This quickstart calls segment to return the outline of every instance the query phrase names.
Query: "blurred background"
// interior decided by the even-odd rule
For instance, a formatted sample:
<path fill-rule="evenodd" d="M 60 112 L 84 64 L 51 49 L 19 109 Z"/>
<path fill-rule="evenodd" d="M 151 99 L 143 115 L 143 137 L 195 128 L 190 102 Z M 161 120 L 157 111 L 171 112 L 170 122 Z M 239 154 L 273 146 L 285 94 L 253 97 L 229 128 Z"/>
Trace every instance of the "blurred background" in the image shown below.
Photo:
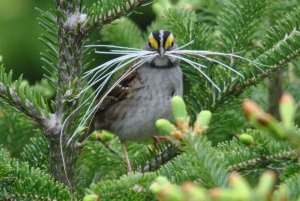
<path fill-rule="evenodd" d="M 41 79 L 44 72 L 42 68 L 43 63 L 40 59 L 40 52 L 44 52 L 45 46 L 38 39 L 43 32 L 43 29 L 38 24 L 38 18 L 40 14 L 36 7 L 40 8 L 44 10 L 48 10 L 54 7 L 54 1 L 19 0 L 0 0 L 0 58 L 5 65 L 6 69 L 13 69 L 15 79 L 21 74 L 32 84 Z M 152 10 L 152 6 L 149 5 L 130 15 L 130 18 L 140 26 L 144 31 L 155 17 L 154 13 Z M 92 41 L 101 39 L 100 38 L 99 34 L 92 36 Z M 141 18 L 142 12 L 145 17 Z M 94 1 L 89 1 L 89 3 L 93 3 Z"/>
<path fill-rule="evenodd" d="M 16 0 L 0 0 L 0 54 L 7 69 L 13 69 L 15 78 L 16 77 L 23 73 L 25 78 L 32 82 L 34 82 L 42 78 L 42 63 L 40 60 L 40 53 L 44 47 L 42 43 L 38 39 L 41 33 L 41 27 L 37 24 L 37 19 L 39 12 L 35 9 L 36 7 L 45 8 L 52 6 L 52 1 Z"/>

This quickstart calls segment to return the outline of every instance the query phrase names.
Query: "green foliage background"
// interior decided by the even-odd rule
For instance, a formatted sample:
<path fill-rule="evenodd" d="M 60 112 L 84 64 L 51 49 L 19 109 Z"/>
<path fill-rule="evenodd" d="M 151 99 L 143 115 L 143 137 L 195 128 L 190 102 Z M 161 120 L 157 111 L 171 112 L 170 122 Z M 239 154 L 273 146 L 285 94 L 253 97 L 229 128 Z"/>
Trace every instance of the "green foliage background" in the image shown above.
<path fill-rule="evenodd" d="M 299 109 L 300 91 L 300 59 L 300 0 L 232 0 L 228 1 L 214 0 L 158 0 L 151 4 L 140 7 L 128 16 L 114 21 L 91 34 L 87 43 L 105 43 L 133 47 L 143 47 L 150 31 L 163 28 L 173 32 L 178 44 L 182 45 L 194 39 L 194 43 L 187 48 L 201 50 L 210 50 L 226 52 L 238 52 L 243 56 L 272 67 L 263 66 L 264 73 L 244 61 L 221 57 L 222 61 L 235 67 L 244 75 L 246 79 L 239 79 L 232 73 L 215 63 L 199 59 L 194 60 L 208 66 L 206 73 L 223 89 L 220 93 L 213 89 L 210 83 L 187 65 L 183 64 L 185 88 L 185 101 L 193 123 L 200 110 L 211 110 L 214 116 L 206 134 L 195 141 L 188 139 L 180 152 L 164 143 L 156 150 L 146 144 L 128 143 L 128 151 L 134 167 L 140 173 L 126 174 L 121 148 L 117 138 L 109 135 L 102 142 L 92 137 L 84 143 L 76 154 L 75 169 L 75 190 L 71 193 L 67 186 L 56 181 L 49 173 L 49 141 L 39 123 L 33 123 L 31 110 L 26 107 L 26 98 L 32 102 L 38 113 L 50 117 L 55 109 L 53 101 L 57 92 L 56 87 L 57 58 L 53 58 L 53 53 L 58 46 L 48 38 L 45 27 L 40 28 L 37 22 L 46 22 L 46 26 L 56 31 L 55 22 L 44 18 L 48 13 L 51 19 L 54 9 L 53 2 L 43 2 L 15 0 L 11 1 L 0 1 L 0 51 L 3 61 L 0 61 L 0 80 L 4 85 L 14 89 L 21 100 L 18 105 L 9 89 L 1 91 L 0 116 L 0 200 L 68 200 L 72 199 L 111 200 L 154 200 L 156 195 L 149 191 L 149 187 L 159 175 L 165 176 L 171 182 L 179 185 L 186 181 L 191 181 L 207 189 L 228 187 L 228 175 L 234 170 L 240 172 L 251 185 L 255 186 L 259 177 L 263 171 L 272 169 L 279 176 L 273 199 L 276 200 L 276 193 L 286 186 L 290 189 L 287 193 L 289 200 L 296 200 L 300 198 L 300 185 L 299 144 L 295 145 L 288 140 L 282 140 L 268 134 L 265 130 L 254 128 L 242 114 L 241 103 L 244 98 L 252 98 L 275 116 L 279 101 L 275 97 L 280 95 L 280 88 L 291 93 L 296 101 L 294 125 L 289 128 L 299 134 L 298 128 L 300 121 Z M 95 6 L 93 1 L 84 2 L 85 9 L 94 21 L 105 19 L 105 12 L 126 1 L 119 0 L 107 1 L 103 0 L 100 7 Z M 84 56 L 84 64 L 85 70 L 112 58 L 92 54 Z M 249 146 L 242 143 L 237 137 L 242 133 L 246 133 L 253 137 L 255 143 Z M 11 74 L 5 74 L 2 63 L 6 66 L 6 70 L 12 68 L 16 77 L 11 78 Z M 280 79 L 283 84 L 274 84 L 274 79 Z M 24 79 L 15 80 L 23 72 Z M 49 72 L 41 67 L 50 65 Z M 46 42 L 42 43 L 38 41 L 39 36 Z M 35 6 L 50 13 L 39 11 Z M 119 11 L 117 6 L 113 11 Z"/>
<path fill-rule="evenodd" d="M 42 78 L 44 72 L 41 67 L 43 63 L 40 59 L 40 52 L 45 51 L 45 45 L 38 40 L 41 34 L 45 34 L 44 30 L 38 23 L 38 17 L 40 17 L 40 13 L 35 9 L 38 8 L 45 10 L 54 9 L 52 1 L 16 0 L 7 1 L 1 0 L 0 3 L 0 55 L 2 55 L 2 59 L 9 68 L 13 69 L 15 78 L 22 74 L 30 83 L 34 83 Z M 129 17 L 132 19 L 143 29 L 156 18 L 151 5 L 139 9 L 136 13 L 131 14 Z M 93 34 L 91 41 L 98 41 L 102 38 L 97 34 Z M 96 0 L 91 0 L 85 3 L 90 6 Z M 99 58 L 96 63 L 104 62 L 102 58 Z"/>

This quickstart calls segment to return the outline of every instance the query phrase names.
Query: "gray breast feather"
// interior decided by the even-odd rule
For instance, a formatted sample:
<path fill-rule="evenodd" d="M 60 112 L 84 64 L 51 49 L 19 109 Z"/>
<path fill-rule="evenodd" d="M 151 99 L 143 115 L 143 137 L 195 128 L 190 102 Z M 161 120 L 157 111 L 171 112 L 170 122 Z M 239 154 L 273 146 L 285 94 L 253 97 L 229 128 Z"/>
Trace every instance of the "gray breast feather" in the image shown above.
<path fill-rule="evenodd" d="M 182 72 L 179 66 L 162 68 L 155 68 L 145 65 L 139 69 L 140 82 L 132 82 L 130 86 L 133 90 L 129 98 L 123 100 L 113 105 L 98 116 L 97 121 L 101 129 L 106 129 L 111 131 L 120 137 L 121 140 L 127 140 L 138 141 L 150 138 L 151 136 L 156 135 L 155 121 L 160 118 L 165 118 L 170 119 L 172 116 L 170 101 L 172 96 L 177 95 L 182 96 L 183 91 L 182 80 Z"/>

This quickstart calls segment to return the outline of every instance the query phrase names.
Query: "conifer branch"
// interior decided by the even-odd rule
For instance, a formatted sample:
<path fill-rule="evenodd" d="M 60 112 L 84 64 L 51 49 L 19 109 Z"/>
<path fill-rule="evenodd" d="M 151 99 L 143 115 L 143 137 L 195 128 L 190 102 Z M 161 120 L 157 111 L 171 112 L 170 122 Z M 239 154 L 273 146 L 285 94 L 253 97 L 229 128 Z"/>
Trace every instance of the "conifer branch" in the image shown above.
<path fill-rule="evenodd" d="M 47 101 L 39 94 L 28 86 L 26 85 L 22 85 L 22 75 L 18 80 L 14 82 L 12 80 L 12 71 L 7 74 L 3 66 L 1 64 L 0 69 L 0 96 L 9 104 L 28 117 L 32 119 L 42 128 L 48 133 L 48 136 L 60 130 L 61 124 L 57 122 L 54 114 L 50 113 L 49 107 L 46 103 Z"/>
<path fill-rule="evenodd" d="M 63 0 L 57 0 L 56 3 L 57 11 L 59 14 L 57 15 L 58 35 L 59 58 L 58 67 L 58 87 L 56 99 L 57 107 L 57 115 L 61 120 L 64 113 L 64 104 L 69 98 L 74 97 L 75 89 L 80 85 L 81 81 L 80 77 L 81 75 L 83 66 L 82 65 L 83 40 L 85 39 L 86 33 L 84 29 L 84 26 L 86 22 L 86 15 L 81 13 L 80 14 L 80 9 L 81 1 L 79 0 L 72 2 L 67 2 Z"/>
<path fill-rule="evenodd" d="M 77 115 L 80 111 L 75 109 L 78 105 L 79 100 L 69 101 L 76 96 L 75 95 L 81 83 L 81 76 L 83 68 L 83 44 L 87 34 L 85 27 L 87 20 L 87 15 L 82 13 L 81 12 L 81 0 L 70 1 L 62 0 L 56 0 L 57 23 L 58 29 L 58 64 L 57 68 L 58 70 L 57 91 L 55 100 L 56 108 L 55 116 L 60 123 L 64 122 L 66 118 L 71 112 L 75 110 L 73 117 Z M 66 161 L 65 163 L 66 167 L 64 167 L 63 160 L 60 150 L 61 150 L 60 143 L 64 146 L 68 138 L 67 132 L 63 131 L 62 142 L 60 142 L 61 127 L 57 132 L 52 134 L 52 138 L 50 140 L 50 154 L 51 158 L 50 169 L 53 176 L 58 180 L 69 185 L 72 192 L 74 189 L 74 177 L 73 173 L 75 170 L 74 166 L 75 164 L 75 154 L 70 147 L 66 150 Z M 67 129 L 72 119 L 68 120 L 66 127 Z M 63 174 L 65 168 L 68 175 Z M 68 181 L 68 176 L 72 180 Z"/>
<path fill-rule="evenodd" d="M 89 10 L 88 13 L 89 19 L 89 23 L 91 28 L 100 28 L 107 24 L 108 24 L 117 19 L 131 12 L 135 9 L 149 2 L 151 2 L 151 0 L 126 0 L 122 2 L 118 1 L 113 2 L 99 1 L 92 6 Z M 114 8 L 111 8 L 112 5 L 114 5 Z"/>
<path fill-rule="evenodd" d="M 252 167 L 260 167 L 264 166 L 264 167 L 273 162 L 277 160 L 290 160 L 298 157 L 296 151 L 284 151 L 273 155 L 265 156 L 263 156 L 249 160 L 233 165 L 229 166 L 228 170 L 231 171 L 239 171 Z"/>
<path fill-rule="evenodd" d="M 0 165 L 0 177 L 1 185 L 0 196 L 0 200 L 70 200 L 70 193 L 66 187 L 60 183 L 56 181 L 48 174 L 46 174 L 39 169 L 30 167 L 27 162 L 20 162 L 16 159 L 10 158 L 9 154 L 5 149 L 0 149 L 0 156 L 1 160 Z"/>
<path fill-rule="evenodd" d="M 288 196 L 285 197 L 288 197 L 284 199 L 289 200 L 299 200 L 300 196 L 300 174 L 299 172 L 291 176 L 283 182 L 277 186 L 276 191 L 275 189 L 274 194 L 278 194 L 281 192 L 285 192 L 288 188 Z"/>
<path fill-rule="evenodd" d="M 179 139 L 180 149 L 171 145 L 158 147 L 158 150 L 147 154 L 145 146 L 132 146 L 128 153 L 133 156 L 136 173 L 124 174 L 123 158 L 119 154 L 119 143 L 116 137 L 101 135 L 104 139 L 87 140 L 77 146 L 73 144 L 66 146 L 66 141 L 78 126 L 77 122 L 81 117 L 79 105 L 84 98 L 76 93 L 82 88 L 83 71 L 90 59 L 85 54 L 89 49 L 83 50 L 85 40 L 90 33 L 131 12 L 151 0 L 98 0 L 92 6 L 82 9 L 83 0 L 55 0 L 56 14 L 41 11 L 43 19 L 39 21 L 48 34 L 40 38 L 47 48 L 43 61 L 48 65 L 46 77 L 56 90 L 56 95 L 53 105 L 48 104 L 48 100 L 39 95 L 34 87 L 29 86 L 20 79 L 12 81 L 12 73 L 6 73 L 0 64 L 0 97 L 9 104 L 39 124 L 45 132 L 40 131 L 40 136 L 33 136 L 22 149 L 21 157 L 26 163 L 9 158 L 10 153 L 0 149 L 0 190 L 0 200 L 31 199 L 65 200 L 76 199 L 81 200 L 84 193 L 88 194 L 83 200 L 99 199 L 116 200 L 149 200 L 154 198 L 149 186 L 158 175 L 166 176 L 170 181 L 180 183 L 191 180 L 201 184 L 203 192 L 211 193 L 211 187 L 216 186 L 223 187 L 232 195 L 232 184 L 238 180 L 230 180 L 229 171 L 251 171 L 261 167 L 283 170 L 285 184 L 278 184 L 288 193 L 292 194 L 297 200 L 300 194 L 299 163 L 298 154 L 290 137 L 285 141 L 266 135 L 258 130 L 247 130 L 245 134 L 251 137 L 248 141 L 235 138 L 215 147 L 216 141 L 207 138 L 202 132 L 208 128 L 208 119 L 198 115 L 194 127 L 187 129 L 189 122 L 187 111 L 176 112 L 175 124 L 167 121 L 168 130 L 176 131 L 168 134 Z M 266 78 L 270 78 L 273 72 L 283 68 L 300 56 L 300 20 L 300 7 L 296 8 L 271 28 L 267 26 L 259 27 L 258 25 L 272 24 L 269 18 L 263 18 L 267 12 L 273 12 L 266 0 L 230 0 L 222 5 L 223 12 L 217 12 L 213 15 L 208 15 L 193 4 L 191 9 L 172 9 L 166 12 L 165 18 L 178 43 L 188 42 L 194 39 L 194 43 L 187 47 L 195 50 L 216 48 L 223 52 L 233 52 L 242 51 L 244 56 L 254 55 L 255 62 L 238 61 L 234 58 L 220 58 L 222 62 L 232 62 L 227 66 L 234 67 L 246 65 L 239 69 L 245 78 L 239 79 L 218 64 L 191 57 L 195 62 L 209 67 L 203 71 L 213 78 L 221 90 L 217 92 L 195 71 L 181 65 L 190 84 L 192 99 L 190 106 L 193 110 L 190 115 L 196 114 L 203 108 L 213 110 L 225 108 L 213 121 L 222 129 L 222 137 L 227 134 L 227 130 L 233 128 L 232 121 L 243 121 L 234 108 L 220 107 L 223 103 L 232 101 L 247 89 Z M 138 47 L 145 39 L 136 40 L 136 36 L 144 36 L 143 31 L 128 19 L 126 23 L 122 20 L 119 26 L 114 25 L 104 33 L 102 39 L 115 45 Z M 281 114 L 285 113 L 283 123 L 291 126 L 292 131 L 288 130 L 294 138 L 294 125 L 299 123 L 299 116 L 295 117 L 297 112 L 290 102 L 285 101 L 281 106 Z M 15 144 L 14 139 L 23 134 L 18 129 L 30 130 L 23 126 L 28 122 L 22 122 L 15 131 L 5 135 L 5 129 L 1 130 L 0 138 L 14 137 L 11 144 Z M 2 114 L 0 109 L 0 127 L 7 122 L 14 123 L 6 113 Z M 184 195 L 188 195 L 191 188 L 183 188 Z M 219 136 L 214 127 L 209 126 L 214 135 Z M 187 124 L 181 127 L 179 119 L 184 119 Z M 157 29 L 159 21 L 147 30 Z M 265 192 L 266 198 L 271 199 L 269 192 Z M 206 20 L 205 16 L 212 19 L 207 24 Z M 246 191 L 255 192 L 260 187 Z M 175 6 L 179 2 L 172 2 L 171 7 Z M 257 65 L 257 69 L 252 66 L 259 63 L 264 65 Z M 239 182 L 237 193 L 241 192 Z M 275 128 L 282 123 L 276 122 Z M 267 36 L 260 34 L 268 32 Z M 61 133 L 63 122 L 65 126 Z M 184 196 L 182 200 L 190 198 Z M 272 133 L 270 126 L 268 132 Z M 280 174 L 279 180 L 283 181 Z M 98 140 L 102 143 L 94 143 Z M 44 173 L 49 170 L 50 174 Z M 225 187 L 229 184 L 230 188 Z"/>
<path fill-rule="evenodd" d="M 16 108 L 27 116 L 31 118 L 37 123 L 40 125 L 43 125 L 47 120 L 47 119 L 43 113 L 43 112 L 38 111 L 41 109 L 38 109 L 34 106 L 32 102 L 27 99 L 25 101 L 25 106 L 23 103 L 21 99 L 17 93 L 13 88 L 7 87 L 1 82 L 0 83 L 0 92 L 1 96 L 9 102 L 11 106 L 15 107 Z"/>
<path fill-rule="evenodd" d="M 137 171 L 140 172 L 148 172 L 156 170 L 169 161 L 175 157 L 179 154 L 180 154 L 180 150 L 174 145 L 170 144 L 167 148 L 157 155 L 155 155 L 152 159 L 145 162 L 146 163 L 142 165 L 137 168 Z"/>
<path fill-rule="evenodd" d="M 28 99 L 22 99 L 15 89 L 4 85 L 4 83 L 0 82 L 0 96 L 5 100 L 13 107 L 15 108 L 26 116 L 34 120 L 40 127 L 46 131 L 46 137 L 51 138 L 52 134 L 54 133 L 58 133 L 61 129 L 61 124 L 57 119 L 54 114 L 50 113 L 44 109 L 40 108 L 37 104 L 35 104 Z"/>
<path fill-rule="evenodd" d="M 274 63 L 267 63 L 261 62 L 266 65 L 270 65 L 271 66 L 262 72 L 256 74 L 256 75 L 245 80 L 240 82 L 236 82 L 219 100 L 219 101 L 212 105 L 212 110 L 220 105 L 233 98 L 238 96 L 251 86 L 253 86 L 257 84 L 264 79 L 270 76 L 270 74 L 279 70 L 286 66 L 287 64 L 300 55 L 300 48 L 295 48 L 295 46 L 288 46 L 288 48 L 293 48 L 289 54 L 285 54 L 283 58 L 278 57 L 274 57 L 275 53 L 280 54 L 281 51 L 286 48 L 286 44 L 288 44 L 288 42 L 292 41 L 297 43 L 297 39 L 294 38 L 300 38 L 300 32 L 296 31 L 293 31 L 293 32 L 286 36 L 282 41 L 278 41 L 274 46 L 275 47 L 269 50 L 268 50 L 259 56 L 257 60 L 260 62 L 261 61 L 266 60 L 272 58 Z"/>

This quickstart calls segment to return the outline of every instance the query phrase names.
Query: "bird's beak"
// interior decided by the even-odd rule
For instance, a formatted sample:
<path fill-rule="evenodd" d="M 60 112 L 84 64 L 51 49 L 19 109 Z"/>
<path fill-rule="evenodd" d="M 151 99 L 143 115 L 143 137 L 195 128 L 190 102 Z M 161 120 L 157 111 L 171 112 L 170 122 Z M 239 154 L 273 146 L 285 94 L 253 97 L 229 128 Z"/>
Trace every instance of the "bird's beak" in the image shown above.
<path fill-rule="evenodd" d="M 164 57 L 165 52 L 164 48 L 160 48 L 158 51 L 160 57 Z"/>

